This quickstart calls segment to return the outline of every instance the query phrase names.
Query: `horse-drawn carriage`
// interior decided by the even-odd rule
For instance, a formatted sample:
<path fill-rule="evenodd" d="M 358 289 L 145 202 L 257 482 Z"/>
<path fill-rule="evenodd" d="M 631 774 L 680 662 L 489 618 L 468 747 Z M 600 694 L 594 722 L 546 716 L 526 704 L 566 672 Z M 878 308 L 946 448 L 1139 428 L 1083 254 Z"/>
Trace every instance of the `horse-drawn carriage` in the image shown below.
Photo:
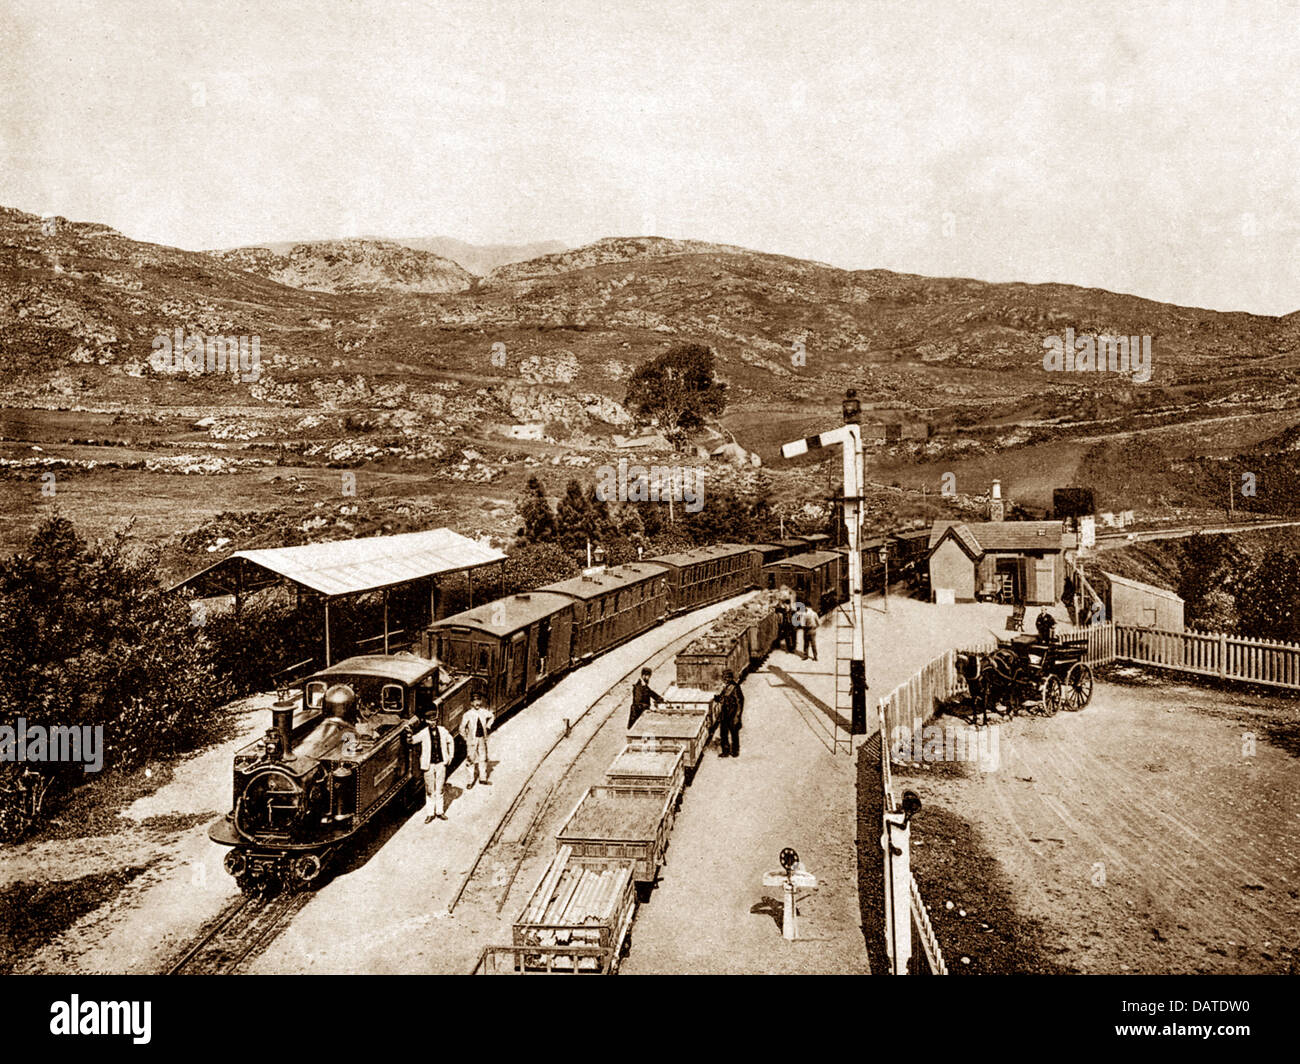
<path fill-rule="evenodd" d="M 1085 660 L 1087 647 L 1084 639 L 1059 640 L 1049 633 L 1045 636 L 1019 635 L 1009 640 L 1000 640 L 997 650 L 986 653 L 963 653 L 958 655 L 958 671 L 965 680 L 975 714 L 986 720 L 988 711 L 1002 704 L 1008 713 L 1028 710 L 1044 715 L 1053 715 L 1063 708 L 1081 710 L 1091 699 L 1093 688 L 1092 670 Z"/>

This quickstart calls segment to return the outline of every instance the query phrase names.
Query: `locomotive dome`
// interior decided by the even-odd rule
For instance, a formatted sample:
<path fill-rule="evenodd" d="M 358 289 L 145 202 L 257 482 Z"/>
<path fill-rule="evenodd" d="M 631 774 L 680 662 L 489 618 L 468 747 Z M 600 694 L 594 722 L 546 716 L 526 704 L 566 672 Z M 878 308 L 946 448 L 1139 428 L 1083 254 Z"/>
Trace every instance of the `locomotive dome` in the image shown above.
<path fill-rule="evenodd" d="M 346 684 L 335 684 L 328 688 L 324 696 L 325 707 L 329 715 L 346 719 L 356 703 L 356 694 L 352 687 Z"/>

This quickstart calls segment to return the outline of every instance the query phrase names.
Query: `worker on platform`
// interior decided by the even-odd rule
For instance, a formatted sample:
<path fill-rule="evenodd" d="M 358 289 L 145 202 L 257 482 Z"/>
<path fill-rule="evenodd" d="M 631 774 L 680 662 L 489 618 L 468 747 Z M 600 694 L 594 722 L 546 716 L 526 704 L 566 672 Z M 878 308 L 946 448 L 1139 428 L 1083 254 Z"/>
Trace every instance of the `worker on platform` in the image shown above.
<path fill-rule="evenodd" d="M 484 784 L 490 784 L 489 773 L 488 735 L 494 723 L 494 717 L 481 697 L 476 695 L 472 700 L 470 710 L 465 713 L 461 722 L 461 735 L 465 739 L 467 751 L 467 759 L 472 766 L 473 774 L 467 787 L 472 787 L 481 780 Z"/>
<path fill-rule="evenodd" d="M 641 714 L 650 708 L 652 703 L 660 703 L 665 700 L 650 687 L 651 671 L 650 667 L 644 667 L 641 671 L 640 678 L 634 685 L 632 689 L 632 699 L 628 722 L 628 729 L 632 728 Z"/>
<path fill-rule="evenodd" d="M 802 658 L 806 661 L 811 653 L 812 660 L 818 660 L 816 641 L 818 628 L 821 619 L 812 606 L 801 603 L 796 603 L 795 625 L 803 631 Z"/>
<path fill-rule="evenodd" d="M 436 819 L 446 820 L 444 805 L 444 791 L 448 767 L 454 755 L 454 740 L 450 732 L 439 724 L 435 723 L 422 727 L 413 738 L 420 749 L 420 767 L 424 775 L 426 796 L 433 801 L 433 812 L 425 818 L 426 825 Z"/>
<path fill-rule="evenodd" d="M 788 652 L 793 653 L 795 641 L 795 633 L 792 621 L 792 605 L 786 600 L 784 590 L 781 598 L 778 602 L 776 609 L 778 621 L 778 644 Z"/>
<path fill-rule="evenodd" d="M 733 671 L 728 669 L 724 673 L 724 682 L 722 690 L 714 699 L 720 703 L 720 727 L 721 757 L 739 756 L 739 737 L 743 712 L 744 697 Z"/>

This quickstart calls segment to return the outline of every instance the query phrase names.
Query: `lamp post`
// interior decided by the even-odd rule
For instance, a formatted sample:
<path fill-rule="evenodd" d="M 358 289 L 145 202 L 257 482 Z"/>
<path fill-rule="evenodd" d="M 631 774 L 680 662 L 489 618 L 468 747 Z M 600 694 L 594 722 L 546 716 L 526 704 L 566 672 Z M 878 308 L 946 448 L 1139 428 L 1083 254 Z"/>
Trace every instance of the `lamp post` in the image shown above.
<path fill-rule="evenodd" d="M 889 609 L 888 604 L 888 545 L 886 542 L 879 550 L 879 559 L 884 567 L 884 612 L 888 613 Z"/>

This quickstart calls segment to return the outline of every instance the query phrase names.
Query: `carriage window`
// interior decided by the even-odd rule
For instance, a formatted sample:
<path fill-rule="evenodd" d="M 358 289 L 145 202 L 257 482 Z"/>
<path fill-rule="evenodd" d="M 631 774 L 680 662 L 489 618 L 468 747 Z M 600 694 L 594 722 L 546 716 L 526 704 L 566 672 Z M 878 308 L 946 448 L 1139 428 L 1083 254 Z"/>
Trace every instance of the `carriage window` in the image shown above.
<path fill-rule="evenodd" d="M 326 683 L 319 681 L 314 681 L 306 684 L 306 704 L 308 708 L 314 709 L 318 709 L 322 707 L 324 703 L 324 696 L 326 689 Z"/>
<path fill-rule="evenodd" d="M 380 695 L 380 711 L 387 713 L 403 714 L 405 707 L 405 691 L 400 685 L 392 684 L 385 684 L 381 690 Z"/>
<path fill-rule="evenodd" d="M 487 675 L 489 664 L 489 653 L 487 647 L 480 647 L 478 651 L 477 666 L 476 671 L 481 674 Z"/>

